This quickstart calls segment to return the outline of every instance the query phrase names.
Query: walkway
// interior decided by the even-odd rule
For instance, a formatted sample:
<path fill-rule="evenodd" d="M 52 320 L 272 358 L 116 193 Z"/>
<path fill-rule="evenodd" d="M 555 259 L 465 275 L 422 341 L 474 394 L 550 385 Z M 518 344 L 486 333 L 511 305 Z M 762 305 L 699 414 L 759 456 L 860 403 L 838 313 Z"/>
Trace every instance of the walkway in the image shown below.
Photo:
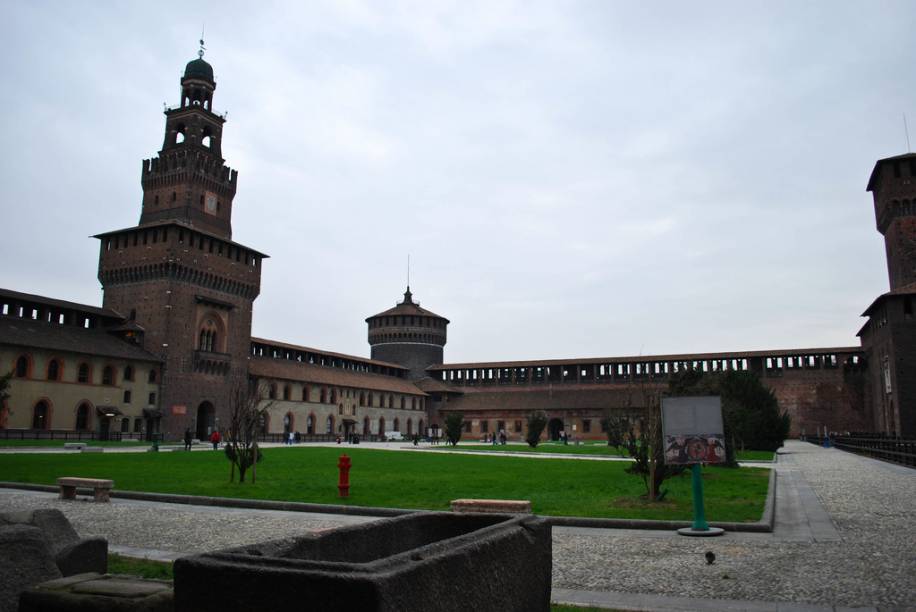
<path fill-rule="evenodd" d="M 827 610 L 843 606 L 916 610 L 916 471 L 805 443 L 789 441 L 775 466 L 778 472 L 776 527 L 774 534 L 730 533 L 715 539 L 685 538 L 668 532 L 554 527 L 554 601 L 640 610 Z M 0 511 L 41 507 L 61 507 L 81 534 L 106 536 L 115 552 L 169 560 L 186 554 L 291 536 L 313 530 L 376 519 L 366 517 L 187 506 L 115 499 L 108 506 L 84 502 L 61 502 L 52 495 L 0 488 Z M 708 549 L 716 554 L 716 563 L 707 565 L 703 556 Z"/>

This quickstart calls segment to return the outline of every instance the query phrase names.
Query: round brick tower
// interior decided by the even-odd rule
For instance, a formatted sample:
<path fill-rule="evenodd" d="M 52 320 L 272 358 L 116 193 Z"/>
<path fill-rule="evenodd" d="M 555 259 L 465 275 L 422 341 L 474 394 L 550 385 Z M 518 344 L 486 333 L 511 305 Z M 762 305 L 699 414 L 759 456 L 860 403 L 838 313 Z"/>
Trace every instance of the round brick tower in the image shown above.
<path fill-rule="evenodd" d="M 414 302 L 408 285 L 403 301 L 398 303 L 395 307 L 367 318 L 368 330 L 368 341 L 371 347 L 371 358 L 397 364 L 410 369 L 409 377 L 414 380 L 428 376 L 426 370 L 429 366 L 443 363 L 443 348 L 446 343 L 448 319 L 420 307 L 419 302 Z"/>

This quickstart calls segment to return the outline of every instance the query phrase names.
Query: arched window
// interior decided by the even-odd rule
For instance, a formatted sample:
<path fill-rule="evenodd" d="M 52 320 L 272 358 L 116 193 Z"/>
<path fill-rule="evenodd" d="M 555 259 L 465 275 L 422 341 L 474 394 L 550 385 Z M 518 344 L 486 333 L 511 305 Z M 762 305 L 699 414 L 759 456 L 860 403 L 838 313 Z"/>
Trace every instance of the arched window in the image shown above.
<path fill-rule="evenodd" d="M 211 352 L 221 352 L 220 337 L 220 326 L 216 315 L 207 317 L 200 329 L 199 336 L 199 342 L 198 347 L 200 351 Z"/>
<path fill-rule="evenodd" d="M 33 412 L 32 429 L 41 430 L 45 430 L 50 429 L 50 410 L 48 404 L 43 400 L 35 405 Z"/>
<path fill-rule="evenodd" d="M 334 418 L 332 415 L 328 415 L 326 423 L 326 433 L 331 434 L 334 432 Z"/>
<path fill-rule="evenodd" d="M 315 434 L 315 418 L 313 414 L 309 414 L 307 418 L 306 424 L 307 434 Z"/>
<path fill-rule="evenodd" d="M 330 398 L 330 403 L 337 403 L 337 391 L 336 387 L 331 389 Z"/>
<path fill-rule="evenodd" d="M 368 394 L 368 406 L 373 408 L 374 404 L 374 395 L 371 391 Z"/>
<path fill-rule="evenodd" d="M 363 436 L 369 436 L 370 434 L 370 420 L 368 416 L 364 418 L 363 429 Z"/>
<path fill-rule="evenodd" d="M 78 369 L 78 377 L 77 379 L 79 383 L 89 383 L 91 379 L 91 371 L 89 365 L 86 363 L 81 363 Z"/>
<path fill-rule="evenodd" d="M 56 381 L 60 379 L 60 362 L 55 359 L 50 361 L 48 365 L 47 378 L 50 381 Z"/>
<path fill-rule="evenodd" d="M 269 399 L 276 399 L 277 395 L 277 387 L 275 383 L 271 383 L 269 387 L 269 393 L 268 395 Z"/>
<path fill-rule="evenodd" d="M 379 429 L 378 431 L 379 435 L 383 435 L 385 432 L 385 420 L 382 416 L 379 420 Z"/>
<path fill-rule="evenodd" d="M 406 400 L 403 396 L 402 398 L 401 396 L 400 407 L 403 411 L 405 408 L 406 402 L 405 404 Z"/>
<path fill-rule="evenodd" d="M 114 377 L 114 369 L 110 366 L 106 366 L 103 371 L 102 384 L 105 385 L 111 385 L 115 384 Z"/>
<path fill-rule="evenodd" d="M 17 358 L 15 369 L 15 376 L 18 378 L 25 378 L 29 377 L 30 363 L 30 359 L 26 355 L 22 355 Z"/>
<path fill-rule="evenodd" d="M 304 402 L 308 402 L 309 400 L 309 389 L 308 385 L 304 385 L 302 389 L 302 401 Z"/>
<path fill-rule="evenodd" d="M 157 379 L 157 373 L 155 369 L 151 369 L 149 372 L 148 377 L 148 383 L 152 384 L 156 383 Z"/>
<path fill-rule="evenodd" d="M 320 390 L 320 403 L 326 403 L 327 393 L 327 389 L 323 386 Z"/>
<path fill-rule="evenodd" d="M 124 381 L 133 381 L 134 377 L 134 371 L 132 366 L 129 365 L 125 367 L 123 377 Z"/>
<path fill-rule="evenodd" d="M 359 399 L 359 405 L 362 407 L 366 405 L 365 400 L 365 393 L 361 391 Z"/>
<path fill-rule="evenodd" d="M 412 410 L 416 410 L 417 406 L 416 405 L 416 398 L 412 398 L 411 401 L 411 408 Z"/>
<path fill-rule="evenodd" d="M 400 423 L 398 418 L 395 418 L 394 421 L 393 430 L 396 431 L 400 431 Z"/>
<path fill-rule="evenodd" d="M 128 418 L 124 418 L 121 422 L 121 432 L 124 433 L 128 433 L 129 431 L 129 420 Z"/>
<path fill-rule="evenodd" d="M 412 426 L 412 421 L 409 417 L 406 424 L 407 431 L 407 435 L 409 436 L 413 435 Z"/>
<path fill-rule="evenodd" d="M 85 431 L 89 429 L 90 409 L 91 411 L 90 405 L 84 402 L 79 405 L 76 412 L 76 418 L 75 429 L 78 431 Z"/>
<path fill-rule="evenodd" d="M 390 408 L 394 408 L 395 406 L 394 399 L 393 395 L 390 395 L 389 393 L 388 400 L 388 407 Z"/>
<path fill-rule="evenodd" d="M 283 399 L 287 401 L 291 399 L 291 388 L 288 384 L 284 386 L 283 397 Z"/>

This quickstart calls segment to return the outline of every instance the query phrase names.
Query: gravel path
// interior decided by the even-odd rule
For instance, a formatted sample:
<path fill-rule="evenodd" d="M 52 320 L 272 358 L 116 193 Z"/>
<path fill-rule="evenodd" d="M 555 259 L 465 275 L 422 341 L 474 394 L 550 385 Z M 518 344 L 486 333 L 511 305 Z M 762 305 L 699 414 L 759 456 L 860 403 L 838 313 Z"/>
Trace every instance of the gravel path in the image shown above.
<path fill-rule="evenodd" d="M 687 538 L 667 532 L 568 528 L 554 528 L 554 587 L 562 589 L 624 592 L 720 599 L 813 603 L 840 606 L 877 606 L 916 610 L 916 471 L 798 442 L 789 442 L 777 465 L 781 496 L 777 500 L 777 528 L 774 534 L 729 533 L 719 538 Z M 120 500 L 98 505 L 87 501 L 62 502 L 47 494 L 0 489 L 0 511 L 41 507 L 62 508 L 81 535 L 102 535 L 115 547 L 128 547 L 181 554 L 198 552 L 292 536 L 300 533 L 374 519 L 363 517 L 201 507 Z M 709 549 L 718 557 L 714 565 L 706 565 L 703 555 Z"/>
<path fill-rule="evenodd" d="M 838 606 L 890 606 L 916 610 L 916 471 L 858 457 L 835 449 L 822 449 L 807 443 L 787 442 L 786 453 L 778 458 L 779 488 L 801 476 L 811 487 L 834 524 L 836 537 L 819 537 L 823 530 L 800 536 L 798 530 L 779 529 L 780 509 L 777 505 L 777 529 L 775 534 L 728 534 L 720 538 L 653 537 L 648 533 L 601 531 L 587 533 L 554 529 L 555 588 L 634 592 L 706 598 L 816 603 Z M 706 565 L 702 555 L 709 549 L 718 557 L 714 565 Z"/>

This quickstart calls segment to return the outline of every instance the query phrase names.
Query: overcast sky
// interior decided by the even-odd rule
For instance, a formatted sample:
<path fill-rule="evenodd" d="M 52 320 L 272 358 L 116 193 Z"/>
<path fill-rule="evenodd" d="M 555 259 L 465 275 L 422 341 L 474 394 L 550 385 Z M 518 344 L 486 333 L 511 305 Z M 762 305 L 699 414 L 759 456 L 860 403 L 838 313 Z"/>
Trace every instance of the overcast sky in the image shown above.
<path fill-rule="evenodd" d="M 239 171 L 232 238 L 268 254 L 252 327 L 254 335 L 368 357 L 365 317 L 393 306 L 405 290 L 407 254 L 411 254 L 411 290 L 423 306 L 450 319 L 446 362 L 858 345 L 859 314 L 888 286 L 883 246 L 865 184 L 876 159 L 905 153 L 904 112 L 916 131 L 916 3 L 902 2 L 482 2 L 261 2 L 255 12 L 250 2 L 6 2 L 0 24 L 0 118 L 4 139 L 0 160 L 0 287 L 100 305 L 95 233 L 136 225 L 140 217 L 140 160 L 157 155 L 164 133 L 163 103 L 178 104 L 183 65 L 195 57 L 202 24 L 217 83 L 213 108 L 229 112 L 222 145 L 226 163 Z"/>

